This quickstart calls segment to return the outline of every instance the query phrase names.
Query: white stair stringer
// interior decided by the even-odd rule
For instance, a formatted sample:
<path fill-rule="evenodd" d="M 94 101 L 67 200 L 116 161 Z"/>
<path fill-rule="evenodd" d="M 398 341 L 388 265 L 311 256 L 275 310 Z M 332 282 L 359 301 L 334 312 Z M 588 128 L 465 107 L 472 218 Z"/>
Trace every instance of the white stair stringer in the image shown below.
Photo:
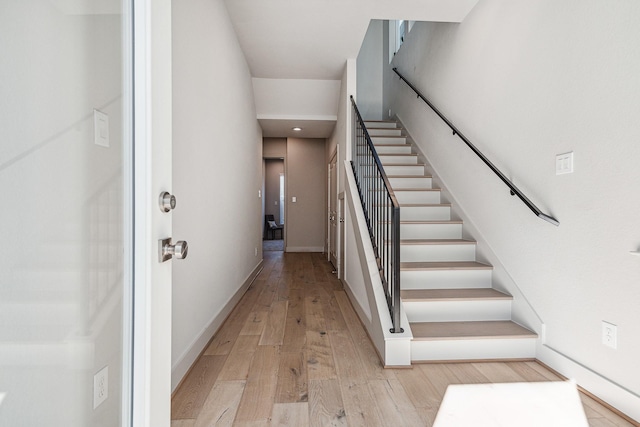
<path fill-rule="evenodd" d="M 368 130 L 390 182 L 400 206 L 401 262 L 401 279 L 403 311 L 409 321 L 413 338 L 410 346 L 411 362 L 475 360 L 530 359 L 535 357 L 537 334 L 511 321 L 512 297 L 492 288 L 492 266 L 476 262 L 476 242 L 462 239 L 463 222 L 451 219 L 451 205 L 441 203 L 440 190 L 432 187 L 433 182 L 417 156 L 417 152 L 396 122 L 368 122 Z"/>

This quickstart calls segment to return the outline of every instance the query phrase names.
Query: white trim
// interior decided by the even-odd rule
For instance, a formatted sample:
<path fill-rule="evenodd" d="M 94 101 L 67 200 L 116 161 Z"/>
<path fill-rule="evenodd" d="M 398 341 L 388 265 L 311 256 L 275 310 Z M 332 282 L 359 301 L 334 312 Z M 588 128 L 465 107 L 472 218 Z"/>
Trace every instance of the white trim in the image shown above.
<path fill-rule="evenodd" d="M 573 379 L 584 389 L 606 402 L 628 416 L 636 420 L 640 420 L 640 396 L 632 391 L 627 389 L 585 366 L 573 359 L 548 345 L 545 344 L 538 347 L 537 352 L 537 359 L 566 377 Z"/>
<path fill-rule="evenodd" d="M 337 121 L 337 115 L 301 115 L 279 114 L 258 114 L 257 117 L 258 120 L 296 120 L 300 121 L 304 120 L 311 121 Z"/>
<path fill-rule="evenodd" d="M 285 252 L 316 252 L 323 253 L 324 251 L 324 247 L 320 246 L 314 247 L 295 247 L 287 246 L 285 250 Z"/>
<path fill-rule="evenodd" d="M 193 364 L 222 325 L 233 309 L 234 309 L 263 268 L 263 260 L 261 260 L 239 288 L 231 297 L 219 312 L 215 315 L 212 318 L 177 360 L 172 367 L 172 393 L 176 389 L 187 373 Z"/>

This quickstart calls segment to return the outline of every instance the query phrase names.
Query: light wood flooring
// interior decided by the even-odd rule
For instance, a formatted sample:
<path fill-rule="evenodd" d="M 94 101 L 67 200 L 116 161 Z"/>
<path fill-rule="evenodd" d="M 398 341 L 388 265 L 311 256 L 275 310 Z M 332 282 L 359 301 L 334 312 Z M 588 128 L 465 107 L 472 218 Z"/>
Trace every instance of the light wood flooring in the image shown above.
<path fill-rule="evenodd" d="M 265 262 L 264 269 L 192 368 L 172 399 L 172 427 L 237 426 L 431 426 L 447 386 L 451 384 L 560 380 L 558 376 L 535 362 L 428 364 L 415 365 L 412 369 L 384 369 L 341 284 L 331 272 L 332 267 L 321 254 L 264 252 Z M 587 396 L 580 394 L 590 426 L 597 427 L 633 425 Z"/>

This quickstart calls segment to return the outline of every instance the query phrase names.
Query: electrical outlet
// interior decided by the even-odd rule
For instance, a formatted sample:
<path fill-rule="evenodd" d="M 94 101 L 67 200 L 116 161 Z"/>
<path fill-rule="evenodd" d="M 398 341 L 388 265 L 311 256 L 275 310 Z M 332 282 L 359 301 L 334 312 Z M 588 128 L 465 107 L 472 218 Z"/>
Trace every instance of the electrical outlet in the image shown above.
<path fill-rule="evenodd" d="M 606 346 L 616 349 L 617 347 L 617 326 L 606 321 L 602 321 L 602 343 Z"/>
<path fill-rule="evenodd" d="M 258 256 L 256 255 L 258 254 L 257 247 L 254 247 L 254 256 Z"/>
<path fill-rule="evenodd" d="M 95 409 L 101 404 L 108 398 L 108 366 L 105 366 L 104 368 L 94 375 L 94 388 L 93 386 L 94 394 L 94 403 L 93 408 Z"/>

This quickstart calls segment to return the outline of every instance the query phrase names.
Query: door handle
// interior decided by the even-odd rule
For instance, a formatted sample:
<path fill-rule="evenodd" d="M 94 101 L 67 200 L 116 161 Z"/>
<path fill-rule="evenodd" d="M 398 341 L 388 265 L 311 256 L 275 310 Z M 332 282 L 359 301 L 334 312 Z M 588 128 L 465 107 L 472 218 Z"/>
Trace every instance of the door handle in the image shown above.
<path fill-rule="evenodd" d="M 188 245 L 186 241 L 178 241 L 174 244 L 171 243 L 171 238 L 164 239 L 159 239 L 159 262 L 161 263 L 166 261 L 174 257 L 178 259 L 183 259 L 187 257 L 188 251 Z"/>

